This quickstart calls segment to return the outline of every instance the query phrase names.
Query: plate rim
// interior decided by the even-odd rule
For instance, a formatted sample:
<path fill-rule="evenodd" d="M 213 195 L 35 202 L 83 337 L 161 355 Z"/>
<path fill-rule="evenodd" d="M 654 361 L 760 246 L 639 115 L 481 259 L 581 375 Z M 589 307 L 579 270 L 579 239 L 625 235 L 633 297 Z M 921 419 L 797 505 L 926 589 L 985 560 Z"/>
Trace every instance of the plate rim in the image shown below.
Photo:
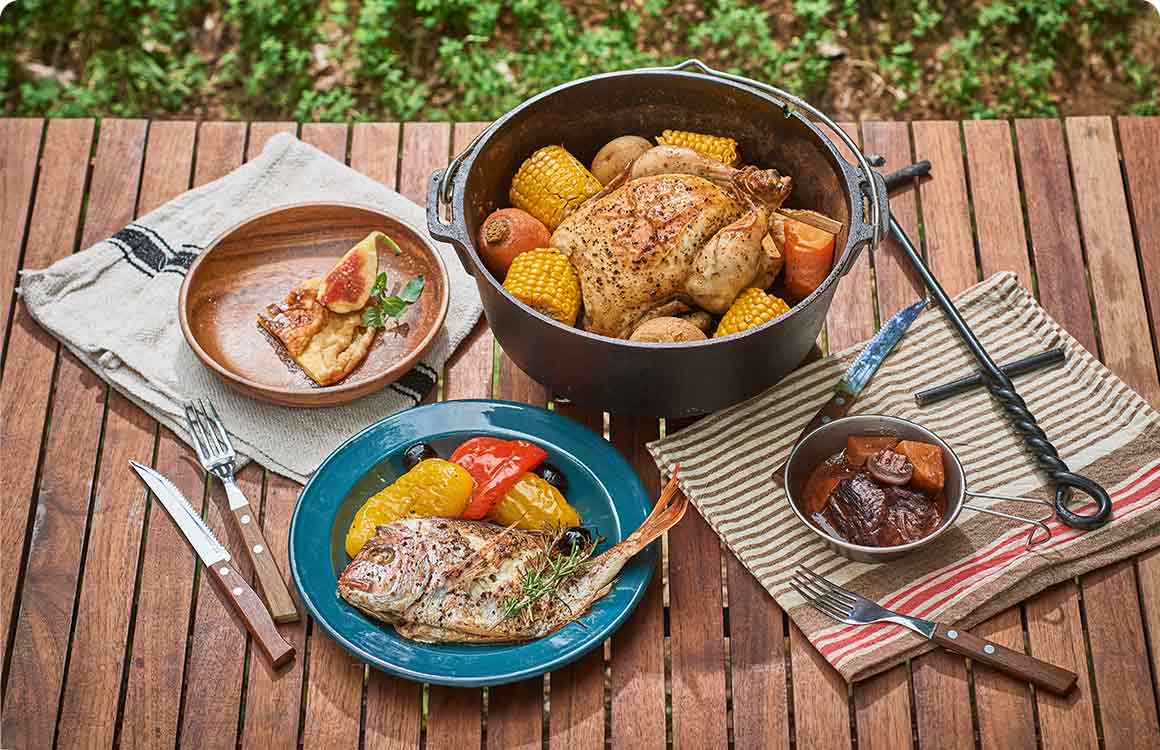
<path fill-rule="evenodd" d="M 446 321 L 450 303 L 451 279 L 441 254 L 425 231 L 403 218 L 373 206 L 343 201 L 299 201 L 267 209 L 243 219 L 222 231 L 199 253 L 183 277 L 178 296 L 178 321 L 185 341 L 200 362 L 211 369 L 215 375 L 233 386 L 281 399 L 277 403 L 287 405 L 286 398 L 321 406 L 353 399 L 388 386 L 415 366 L 434 344 Z M 266 385 L 242 376 L 223 366 L 200 346 L 193 334 L 188 319 L 188 296 L 192 281 L 203 262 L 226 238 L 253 222 L 287 211 L 313 207 L 337 207 L 359 210 L 385 217 L 404 226 L 414 234 L 434 260 L 441 278 L 442 293 L 436 318 L 428 333 L 411 352 L 392 367 L 369 379 L 313 388 L 307 390 Z"/>
<path fill-rule="evenodd" d="M 389 415 L 354 434 L 328 455 L 311 476 L 297 497 L 288 534 L 288 555 L 290 572 L 301 601 L 307 612 L 335 643 L 367 665 L 386 673 L 414 681 L 453 687 L 477 688 L 506 684 L 540 676 L 574 662 L 595 649 L 620 628 L 636 609 L 652 581 L 656 565 L 655 541 L 641 552 L 652 555 L 627 603 L 610 618 L 605 626 L 591 631 L 584 646 L 568 650 L 532 666 L 484 677 L 458 677 L 418 670 L 392 663 L 352 642 L 334 628 L 321 613 L 301 581 L 295 541 L 297 536 L 303 499 L 327 465 L 348 447 L 385 423 L 409 416 L 414 410 L 433 411 L 447 404 L 501 406 L 542 413 L 552 419 L 569 419 L 553 411 L 523 402 L 499 399 L 455 399 L 417 406 Z M 643 497 L 654 502 L 632 464 L 608 441 L 577 421 L 573 426 L 605 443 L 634 479 Z M 625 538 L 636 529 L 629 529 L 624 532 Z M 537 639 L 526 643 L 536 643 L 545 639 Z M 591 473 L 600 480 L 596 470 Z"/>

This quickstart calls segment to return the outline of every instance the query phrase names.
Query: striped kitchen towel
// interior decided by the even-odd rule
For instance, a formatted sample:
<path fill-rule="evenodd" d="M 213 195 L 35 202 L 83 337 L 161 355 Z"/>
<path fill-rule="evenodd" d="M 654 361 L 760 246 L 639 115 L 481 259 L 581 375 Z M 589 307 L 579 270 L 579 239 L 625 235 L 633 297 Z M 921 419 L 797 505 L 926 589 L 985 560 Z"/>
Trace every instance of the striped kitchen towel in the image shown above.
<path fill-rule="evenodd" d="M 771 471 L 784 460 L 800 430 L 828 396 L 861 345 L 803 367 L 765 393 L 648 445 L 659 466 L 680 465 L 680 486 L 735 555 L 752 572 L 826 658 L 849 681 L 865 678 L 930 648 L 929 642 L 893 624 L 859 627 L 838 624 L 809 607 L 785 582 L 799 562 L 848 588 L 905 613 L 970 627 L 1055 583 L 1160 545 L 1160 414 L 1071 338 L 1009 273 L 1001 273 L 961 293 L 955 301 L 963 315 L 997 361 L 1011 361 L 1054 346 L 1067 347 L 1066 365 L 1018 378 L 1019 391 L 1070 468 L 1100 482 L 1113 496 L 1114 520 L 1085 534 L 1052 520 L 1053 539 L 1032 549 L 1025 547 L 1027 528 L 1005 520 L 967 511 L 936 544 L 893 562 L 875 565 L 852 562 L 831 551 L 791 513 L 784 492 L 771 481 Z M 887 414 L 918 422 L 939 434 L 963 460 L 970 490 L 1052 499 L 1055 495 L 991 395 L 982 389 L 920 409 L 911 394 L 974 369 L 971 358 L 939 310 L 929 310 L 915 322 L 850 412 Z M 995 508 L 1028 515 L 1028 504 L 991 501 Z"/>

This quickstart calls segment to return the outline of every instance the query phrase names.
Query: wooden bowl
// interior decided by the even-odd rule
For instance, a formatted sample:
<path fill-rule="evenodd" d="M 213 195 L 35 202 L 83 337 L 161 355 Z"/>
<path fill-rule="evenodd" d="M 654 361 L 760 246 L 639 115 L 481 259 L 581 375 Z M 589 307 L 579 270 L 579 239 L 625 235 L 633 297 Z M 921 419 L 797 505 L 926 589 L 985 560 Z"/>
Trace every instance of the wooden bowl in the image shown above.
<path fill-rule="evenodd" d="M 411 369 L 433 343 L 445 320 L 449 299 L 449 280 L 441 257 L 429 241 L 404 222 L 373 209 L 345 204 L 302 204 L 271 210 L 227 231 L 200 254 L 186 275 L 179 295 L 179 320 L 186 340 L 200 360 L 230 386 L 247 395 L 284 406 L 315 407 L 345 403 L 382 389 Z M 365 360 L 337 385 L 319 386 L 284 358 L 285 353 L 257 323 L 257 314 L 270 303 L 281 302 L 291 287 L 308 278 L 324 275 L 348 249 L 376 229 L 390 236 L 403 251 L 398 255 L 389 250 L 379 252 L 379 271 L 388 273 L 388 289 L 396 289 L 418 273 L 425 277 L 425 287 L 420 299 L 406 310 L 396 326 L 379 331 Z"/>

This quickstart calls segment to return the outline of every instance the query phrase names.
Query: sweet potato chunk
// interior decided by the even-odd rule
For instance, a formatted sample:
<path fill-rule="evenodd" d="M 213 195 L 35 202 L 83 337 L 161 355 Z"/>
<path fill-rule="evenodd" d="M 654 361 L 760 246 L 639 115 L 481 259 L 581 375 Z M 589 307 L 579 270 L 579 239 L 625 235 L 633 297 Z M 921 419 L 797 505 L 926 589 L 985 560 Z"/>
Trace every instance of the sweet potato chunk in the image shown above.
<path fill-rule="evenodd" d="M 910 484 L 912 488 L 931 496 L 937 495 L 942 492 L 945 480 L 942 451 L 937 445 L 914 441 L 902 441 L 893 449 L 899 453 L 905 455 L 912 464 L 914 469 Z"/>
<path fill-rule="evenodd" d="M 854 435 L 848 437 L 845 453 L 846 463 L 852 467 L 859 469 L 864 466 L 868 459 L 882 450 L 894 449 L 899 442 L 898 438 L 889 436 L 860 436 Z"/>

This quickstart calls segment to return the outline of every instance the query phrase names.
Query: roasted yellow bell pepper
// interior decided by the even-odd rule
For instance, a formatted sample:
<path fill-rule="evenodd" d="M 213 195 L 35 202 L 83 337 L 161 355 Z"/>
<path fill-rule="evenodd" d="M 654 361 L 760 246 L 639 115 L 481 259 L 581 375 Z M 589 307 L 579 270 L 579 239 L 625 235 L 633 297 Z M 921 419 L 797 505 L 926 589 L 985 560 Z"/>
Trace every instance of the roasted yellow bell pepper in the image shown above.
<path fill-rule="evenodd" d="M 375 532 L 377 526 L 387 524 L 406 516 L 458 518 L 466 508 L 475 484 L 469 473 L 459 465 L 439 458 L 424 459 L 389 486 L 369 498 L 355 515 L 346 537 L 345 546 L 348 554 L 353 558 Z"/>
<path fill-rule="evenodd" d="M 579 526 L 581 522 L 579 514 L 569 504 L 561 492 L 537 474 L 525 473 L 490 510 L 488 518 L 498 524 L 508 526 L 513 524 L 522 529 L 537 529 L 549 526 L 570 527 Z"/>

